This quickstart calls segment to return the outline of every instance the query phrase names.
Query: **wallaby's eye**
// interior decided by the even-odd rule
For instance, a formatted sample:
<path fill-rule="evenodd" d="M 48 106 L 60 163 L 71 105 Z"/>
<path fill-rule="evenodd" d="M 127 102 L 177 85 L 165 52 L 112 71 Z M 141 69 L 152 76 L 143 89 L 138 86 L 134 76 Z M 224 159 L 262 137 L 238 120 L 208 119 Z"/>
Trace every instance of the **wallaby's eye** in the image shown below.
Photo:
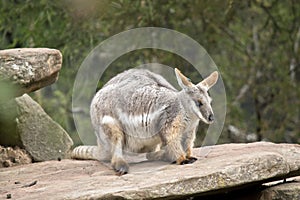
<path fill-rule="evenodd" d="M 202 105 L 204 104 L 200 101 L 197 101 L 197 99 L 195 102 L 198 107 L 204 106 Z"/>

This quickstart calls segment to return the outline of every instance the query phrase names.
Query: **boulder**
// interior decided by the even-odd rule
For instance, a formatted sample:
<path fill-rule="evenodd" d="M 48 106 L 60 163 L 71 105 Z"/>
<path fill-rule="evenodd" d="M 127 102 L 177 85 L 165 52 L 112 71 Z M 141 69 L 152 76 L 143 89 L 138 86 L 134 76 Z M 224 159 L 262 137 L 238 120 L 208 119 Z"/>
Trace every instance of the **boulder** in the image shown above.
<path fill-rule="evenodd" d="M 39 104 L 26 94 L 8 102 L 4 105 L 0 105 L 0 128 L 1 126 L 0 135 L 0 144 L 7 146 L 18 146 L 26 149 L 26 150 L 32 157 L 36 161 L 41 161 L 65 158 L 67 156 L 70 149 L 73 144 L 72 140 L 63 128 L 46 114 Z"/>
<path fill-rule="evenodd" d="M 222 195 L 223 200 L 227 193 L 236 191 L 250 187 L 260 186 L 264 183 L 300 175 L 300 145 L 292 144 L 277 144 L 262 142 L 248 144 L 229 144 L 219 145 L 194 149 L 194 155 L 200 159 L 193 164 L 183 165 L 176 165 L 159 161 L 151 162 L 145 160 L 145 155 L 141 155 L 130 157 L 130 173 L 123 176 L 116 176 L 108 163 L 101 163 L 97 161 L 64 160 L 60 161 L 50 161 L 0 169 L 0 192 L 1 198 L 5 198 L 9 196 L 16 199 L 37 199 L 43 197 L 50 197 L 53 199 L 153 199 L 157 198 L 178 199 L 199 196 L 204 198 L 208 195 Z M 19 184 L 13 184 L 17 181 Z"/>
<path fill-rule="evenodd" d="M 62 65 L 62 56 L 59 50 L 54 49 L 42 48 L 21 48 L 15 49 L 0 50 L 0 85 L 5 84 L 12 83 L 16 88 L 13 95 L 17 96 L 34 91 L 40 88 L 44 87 L 53 83 L 57 80 L 59 71 Z"/>
<path fill-rule="evenodd" d="M 261 192 L 260 199 L 258 200 L 280 200 L 284 199 L 289 200 L 289 199 L 293 200 L 300 199 L 300 177 L 295 177 L 293 178 L 292 178 L 286 182 L 282 182 L 275 184 L 277 185 L 270 186 L 266 189 L 265 189 Z"/>

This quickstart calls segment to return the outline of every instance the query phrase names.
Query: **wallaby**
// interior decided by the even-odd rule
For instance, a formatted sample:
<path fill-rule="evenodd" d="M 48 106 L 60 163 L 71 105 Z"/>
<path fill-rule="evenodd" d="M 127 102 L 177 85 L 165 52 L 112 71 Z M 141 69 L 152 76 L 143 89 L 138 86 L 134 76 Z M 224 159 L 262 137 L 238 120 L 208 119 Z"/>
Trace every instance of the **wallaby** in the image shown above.
<path fill-rule="evenodd" d="M 194 84 L 177 69 L 175 67 L 175 72 L 178 83 L 182 90 L 178 91 L 161 76 L 147 70 L 141 69 L 131 69 L 119 74 L 106 83 L 96 94 L 91 103 L 90 112 L 91 119 L 97 138 L 98 147 L 88 146 L 79 146 L 74 149 L 72 157 L 82 159 L 111 160 L 111 165 L 119 176 L 129 172 L 129 166 L 123 157 L 124 151 L 143 153 L 147 153 L 146 157 L 150 160 L 164 160 L 180 164 L 187 164 L 192 163 L 197 160 L 192 154 L 192 150 L 198 124 L 200 120 L 210 125 L 214 120 L 214 116 L 208 91 L 218 81 L 218 72 L 214 72 L 198 84 Z"/>

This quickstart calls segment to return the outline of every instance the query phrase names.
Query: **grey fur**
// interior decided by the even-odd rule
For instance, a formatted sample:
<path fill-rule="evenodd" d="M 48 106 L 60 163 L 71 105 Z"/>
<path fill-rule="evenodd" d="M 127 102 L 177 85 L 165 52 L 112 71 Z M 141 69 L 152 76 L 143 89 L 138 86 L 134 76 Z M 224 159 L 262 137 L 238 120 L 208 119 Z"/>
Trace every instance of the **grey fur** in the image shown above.
<path fill-rule="evenodd" d="M 175 70 L 179 85 L 184 89 L 179 92 L 161 76 L 144 69 L 132 69 L 117 75 L 105 84 L 102 89 L 98 91 L 91 103 L 90 113 L 92 122 L 98 142 L 99 160 L 111 160 L 114 169 L 121 175 L 128 172 L 128 166 L 126 162 L 123 158 L 123 150 L 140 153 L 149 152 L 147 156 L 150 159 L 160 159 L 172 161 L 177 161 L 178 164 L 194 162 L 196 158 L 191 157 L 190 151 L 193 146 L 196 130 L 200 119 L 207 123 L 212 123 L 213 115 L 211 104 L 211 99 L 208 95 L 207 90 L 214 85 L 218 77 L 216 72 L 206 79 L 196 85 L 192 84 L 179 70 Z M 201 106 L 198 104 L 201 100 Z"/>

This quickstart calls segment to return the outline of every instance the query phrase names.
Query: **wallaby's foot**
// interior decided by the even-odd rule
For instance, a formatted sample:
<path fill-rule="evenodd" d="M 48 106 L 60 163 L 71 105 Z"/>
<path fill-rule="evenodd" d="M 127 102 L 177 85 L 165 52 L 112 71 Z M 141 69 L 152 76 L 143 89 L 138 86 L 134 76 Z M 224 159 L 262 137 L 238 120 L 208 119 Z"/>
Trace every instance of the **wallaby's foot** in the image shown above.
<path fill-rule="evenodd" d="M 176 164 L 180 165 L 191 164 L 195 162 L 195 160 L 185 159 L 187 160 L 182 160 L 179 164 L 177 161 L 173 161 L 172 164 Z"/>
<path fill-rule="evenodd" d="M 187 158 L 190 162 L 191 163 L 192 163 L 198 160 L 196 157 L 193 157 L 191 156 Z"/>
<path fill-rule="evenodd" d="M 128 166 L 127 162 L 122 159 L 118 159 L 117 161 L 113 162 L 112 161 L 112 166 L 116 172 L 118 176 L 119 175 L 120 176 L 128 173 L 129 169 L 129 164 Z"/>
<path fill-rule="evenodd" d="M 193 163 L 198 159 L 194 157 L 190 157 L 186 158 L 185 156 L 181 156 L 180 158 L 173 162 L 171 163 L 174 164 L 182 165 L 187 164 L 191 164 Z"/>

